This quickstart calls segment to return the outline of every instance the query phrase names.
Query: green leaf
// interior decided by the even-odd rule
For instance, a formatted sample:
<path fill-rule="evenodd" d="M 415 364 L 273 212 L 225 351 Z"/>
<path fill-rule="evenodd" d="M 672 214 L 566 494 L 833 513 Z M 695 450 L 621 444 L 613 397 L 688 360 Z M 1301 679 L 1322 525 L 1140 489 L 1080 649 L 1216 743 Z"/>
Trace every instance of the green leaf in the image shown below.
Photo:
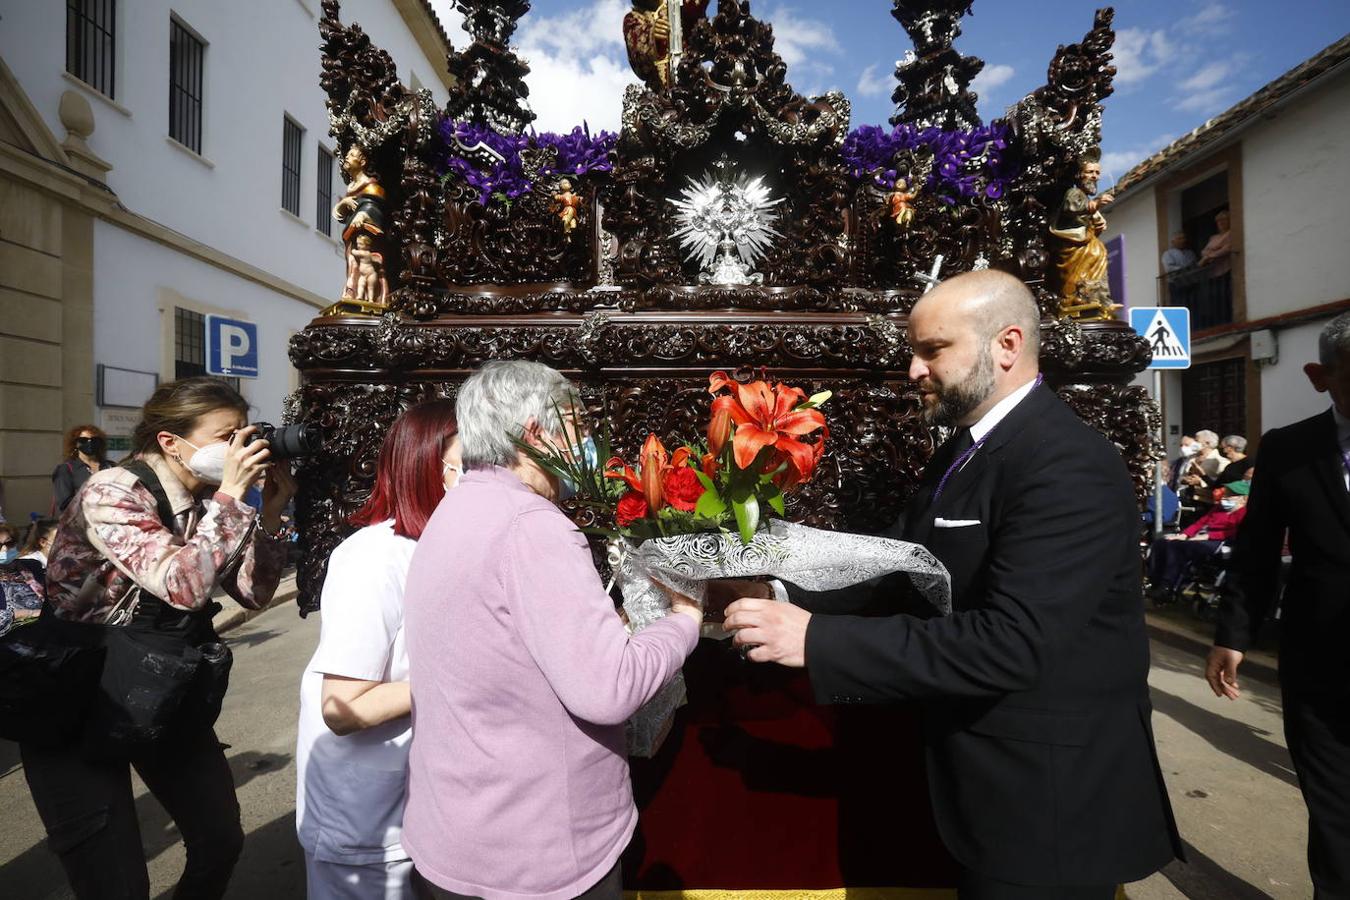
<path fill-rule="evenodd" d="M 748 544 L 752 541 L 759 523 L 760 513 L 758 499 L 752 495 L 745 500 L 733 502 L 732 506 L 735 516 L 740 536 L 744 544 Z"/>
<path fill-rule="evenodd" d="M 711 519 L 717 519 L 724 515 L 727 508 L 725 503 L 715 490 L 710 489 L 704 492 L 699 498 L 696 504 L 695 515 L 702 518 Z"/>
<path fill-rule="evenodd" d="M 775 485 L 770 484 L 764 493 L 764 498 L 771 509 L 781 517 L 785 516 L 785 505 L 784 496 L 781 490 Z"/>
<path fill-rule="evenodd" d="M 716 487 L 711 479 L 699 469 L 691 467 L 701 484 L 709 491 L 716 491 Z"/>

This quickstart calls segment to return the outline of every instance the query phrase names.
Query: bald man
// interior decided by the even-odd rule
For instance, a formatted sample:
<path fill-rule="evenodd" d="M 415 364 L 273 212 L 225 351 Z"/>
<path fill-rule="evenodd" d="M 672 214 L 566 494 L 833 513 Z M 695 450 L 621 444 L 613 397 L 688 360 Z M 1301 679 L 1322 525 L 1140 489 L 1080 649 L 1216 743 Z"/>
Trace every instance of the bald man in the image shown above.
<path fill-rule="evenodd" d="M 915 353 L 908 374 L 918 385 L 927 422 L 956 429 L 931 460 L 914 499 L 888 534 L 927 545 L 952 573 L 954 613 L 934 619 L 899 613 L 906 586 L 899 575 L 843 591 L 811 593 L 788 586 L 793 605 L 750 596 L 730 605 L 725 625 L 752 660 L 807 667 L 816 698 L 821 703 L 882 703 L 917 700 L 923 704 L 930 790 L 939 833 L 962 869 L 961 899 L 1111 900 L 1116 884 L 1141 879 L 1182 853 L 1155 752 L 1147 680 L 1149 661 L 1137 543 L 1139 510 L 1121 454 L 1043 385 L 1039 372 L 1039 309 L 1024 284 L 1005 273 L 986 271 L 951 278 L 921 299 L 910 316 L 909 337 Z"/>

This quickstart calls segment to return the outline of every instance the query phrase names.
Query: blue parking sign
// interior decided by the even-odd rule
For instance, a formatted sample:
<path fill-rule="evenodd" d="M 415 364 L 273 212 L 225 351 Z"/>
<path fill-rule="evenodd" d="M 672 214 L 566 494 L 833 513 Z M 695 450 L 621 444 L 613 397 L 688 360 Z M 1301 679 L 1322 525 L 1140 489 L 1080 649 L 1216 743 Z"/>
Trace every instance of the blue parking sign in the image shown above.
<path fill-rule="evenodd" d="M 1190 310 L 1184 307 L 1137 307 L 1129 310 L 1131 327 L 1149 343 L 1152 353 L 1151 369 L 1188 369 L 1191 364 Z"/>
<path fill-rule="evenodd" d="M 208 314 L 205 318 L 206 326 L 206 369 L 208 374 L 229 377 L 258 378 L 258 335 L 256 323 Z"/>

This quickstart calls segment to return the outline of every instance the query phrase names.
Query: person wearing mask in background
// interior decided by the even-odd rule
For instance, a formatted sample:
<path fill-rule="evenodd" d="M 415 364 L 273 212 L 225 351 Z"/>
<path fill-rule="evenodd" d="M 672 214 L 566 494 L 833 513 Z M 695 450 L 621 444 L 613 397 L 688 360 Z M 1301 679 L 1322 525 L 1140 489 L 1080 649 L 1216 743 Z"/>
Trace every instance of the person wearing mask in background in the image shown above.
<path fill-rule="evenodd" d="M 1163 535 L 1154 539 L 1148 558 L 1149 593 L 1160 599 L 1170 598 L 1176 590 L 1188 564 L 1213 556 L 1224 542 L 1234 538 L 1246 513 L 1246 503 L 1251 481 L 1235 481 L 1226 488 L 1216 490 L 1220 497 L 1211 510 L 1177 533 Z"/>
<path fill-rule="evenodd" d="M 107 437 L 102 430 L 92 425 L 78 425 L 66 432 L 64 443 L 65 458 L 52 472 L 53 493 L 52 514 L 58 516 L 66 509 L 71 500 L 92 474 L 116 464 L 106 458 Z"/>
<path fill-rule="evenodd" d="M 1180 455 L 1171 462 L 1167 485 L 1180 494 L 1185 486 L 1184 477 L 1191 474 L 1202 474 L 1198 462 L 1198 457 L 1202 448 L 1198 441 L 1190 435 L 1183 435 L 1180 442 Z"/>
<path fill-rule="evenodd" d="M 21 538 L 19 530 L 13 526 L 6 523 L 0 523 L 0 563 L 7 563 L 16 558 L 19 554 L 21 543 Z"/>
<path fill-rule="evenodd" d="M 435 400 L 411 407 L 394 422 L 383 442 L 369 499 L 349 520 L 360 528 L 332 552 L 322 590 L 320 641 L 301 681 L 297 752 L 296 826 L 305 858 L 308 899 L 412 900 L 411 861 L 400 843 L 412 725 L 403 608 L 404 585 L 415 546 L 442 497 L 457 483 L 461 469 L 453 400 Z"/>
<path fill-rule="evenodd" d="M 12 624 L 36 618 L 40 613 L 45 591 L 45 573 L 48 554 L 59 523 L 53 518 L 40 518 L 30 525 L 18 555 L 7 561 L 0 560 L 0 634 L 4 633 Z M 8 527 L 0 524 L 0 530 Z"/>
<path fill-rule="evenodd" d="M 1308 862 L 1316 898 L 1350 898 L 1350 655 L 1345 648 L 1350 635 L 1350 315 L 1347 311 L 1330 320 L 1319 335 L 1319 360 L 1304 367 L 1316 392 L 1330 394 L 1331 407 L 1318 415 L 1266 433 L 1261 442 L 1259 474 L 1253 480 L 1250 507 L 1234 546 L 1232 576 L 1225 581 L 1215 642 L 1206 667 L 1206 678 L 1216 697 L 1239 698 L 1238 667 L 1270 611 L 1280 608 L 1279 670 L 1286 741 L 1309 813 Z M 1286 533 L 1291 558 L 1286 586 L 1281 590 Z"/>
<path fill-rule="evenodd" d="M 689 598 L 673 594 L 671 613 L 630 636 L 596 570 L 586 538 L 558 506 L 565 485 L 518 446 L 518 441 L 543 452 L 554 446 L 585 454 L 587 441 L 574 427 L 580 404 L 578 389 L 557 371 L 535 361 L 489 361 L 460 386 L 455 404 L 465 475 L 439 506 L 418 542 L 408 574 L 404 599 L 414 728 L 402 841 L 414 862 L 413 880 L 420 896 L 434 900 L 573 900 L 621 900 L 620 857 L 638 824 L 626 751 L 625 722 L 670 681 L 697 644 L 703 610 Z"/>
<path fill-rule="evenodd" d="M 146 898 L 150 890 L 131 775 L 132 767 L 172 819 L 186 847 L 186 862 L 175 897 L 212 900 L 224 894 L 244 839 L 233 777 L 213 726 L 225 688 L 227 656 L 211 621 L 220 606 L 210 598 L 217 585 L 246 608 L 260 609 L 271 599 L 280 578 L 285 546 L 275 538 L 281 510 L 295 492 L 295 482 L 284 465 L 272 465 L 267 441 L 253 439 L 257 428 L 246 425 L 247 402 L 223 380 L 195 376 L 160 385 L 146 403 L 133 436 L 133 459 L 93 474 L 64 515 L 48 560 L 47 605 L 57 621 L 74 624 L 67 630 L 94 633 L 108 651 L 83 737 L 65 745 L 19 743 L 23 769 L 38 812 L 76 898 Z M 120 652 L 128 642 L 113 640 L 112 632 L 139 636 L 137 643 L 198 662 L 180 676 L 191 683 L 177 704 L 160 704 L 169 691 L 114 691 L 120 684 L 146 685 L 133 679 L 145 656 Z M 248 488 L 265 475 L 264 508 L 258 517 L 241 502 Z M 152 708 L 166 710 L 155 728 L 139 728 L 131 715 Z M 135 606 L 125 618 L 113 616 L 131 600 Z M 221 665 L 208 663 L 208 650 Z"/>

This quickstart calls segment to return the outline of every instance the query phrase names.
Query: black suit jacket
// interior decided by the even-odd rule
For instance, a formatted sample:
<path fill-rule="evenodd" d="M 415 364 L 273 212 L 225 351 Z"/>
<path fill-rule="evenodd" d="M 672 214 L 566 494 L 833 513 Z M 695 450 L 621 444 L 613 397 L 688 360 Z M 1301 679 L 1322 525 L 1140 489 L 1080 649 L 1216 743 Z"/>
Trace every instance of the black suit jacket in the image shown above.
<path fill-rule="evenodd" d="M 1216 637 L 1218 645 L 1246 651 L 1277 599 L 1282 550 L 1287 529 L 1292 562 L 1282 608 L 1279 665 L 1285 687 L 1313 693 L 1350 693 L 1350 653 L 1345 646 L 1350 637 L 1350 494 L 1345 487 L 1343 463 L 1331 410 L 1264 435 L 1246 514 L 1235 541 L 1233 561 L 1235 576 L 1227 581 Z"/>
<path fill-rule="evenodd" d="M 848 608 L 880 612 L 898 592 L 895 575 L 866 589 L 812 594 L 793 590 L 794 599 L 814 612 L 806 636 L 806 661 L 817 699 L 824 703 L 924 700 L 928 770 L 934 812 L 943 841 L 961 865 L 990 877 L 1030 885 L 1118 883 L 1143 878 L 1182 852 L 1153 745 L 1147 682 L 1149 659 L 1137 542 L 1139 511 L 1121 454 L 1044 386 L 1018 404 L 932 504 L 933 490 L 954 455 L 950 444 L 937 451 L 913 501 L 892 533 L 925 544 L 952 572 L 954 613 L 944 618 L 841 615 Z M 938 527 L 937 518 L 974 524 Z"/>

